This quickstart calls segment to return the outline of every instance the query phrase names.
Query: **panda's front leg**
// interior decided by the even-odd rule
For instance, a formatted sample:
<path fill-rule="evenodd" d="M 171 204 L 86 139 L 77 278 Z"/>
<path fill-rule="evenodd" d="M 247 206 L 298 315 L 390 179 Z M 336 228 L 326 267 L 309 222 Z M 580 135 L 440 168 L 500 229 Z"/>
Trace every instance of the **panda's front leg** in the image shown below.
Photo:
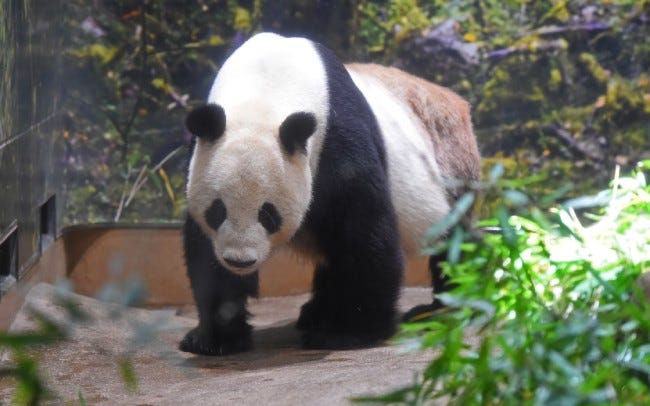
<path fill-rule="evenodd" d="M 403 270 L 403 258 L 391 207 L 365 207 L 361 214 L 348 204 L 346 215 L 336 222 L 326 222 L 327 226 L 320 230 L 321 245 L 326 255 L 324 261 L 316 268 L 313 283 L 313 297 L 302 307 L 297 327 L 303 331 L 303 345 L 307 348 L 336 349 L 356 348 L 374 345 L 392 336 L 396 329 L 396 307 Z"/>
<path fill-rule="evenodd" d="M 184 229 L 184 247 L 188 273 L 199 317 L 199 325 L 188 332 L 179 345 L 180 350 L 197 354 L 210 355 L 227 355 L 252 349 L 252 328 L 247 322 L 246 299 L 257 294 L 258 278 L 257 273 L 246 276 L 239 276 L 231 273 L 219 264 L 213 252 L 210 240 L 206 237 L 192 218 L 188 215 Z"/>

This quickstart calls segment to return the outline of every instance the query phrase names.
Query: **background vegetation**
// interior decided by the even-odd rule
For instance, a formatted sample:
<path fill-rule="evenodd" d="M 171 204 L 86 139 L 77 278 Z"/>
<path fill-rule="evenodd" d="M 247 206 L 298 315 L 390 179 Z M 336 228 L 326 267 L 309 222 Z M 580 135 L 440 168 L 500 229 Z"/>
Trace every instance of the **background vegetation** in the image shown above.
<path fill-rule="evenodd" d="M 65 139 L 68 194 L 67 223 L 107 221 L 168 221 L 179 218 L 183 209 L 186 150 L 190 138 L 181 125 L 188 107 L 203 100 L 220 65 L 230 52 L 255 32 L 267 30 L 289 35 L 302 35 L 324 43 L 347 61 L 371 61 L 395 66 L 452 88 L 472 102 L 477 136 L 488 168 L 497 160 L 511 177 L 536 176 L 538 189 L 532 192 L 533 198 L 561 189 L 573 195 L 605 186 L 615 162 L 628 169 L 650 153 L 650 83 L 649 2 L 628 0 L 586 1 L 471 0 L 303 1 L 168 0 L 160 1 L 118 0 L 113 2 L 72 0 L 68 3 L 66 73 L 67 106 Z"/>

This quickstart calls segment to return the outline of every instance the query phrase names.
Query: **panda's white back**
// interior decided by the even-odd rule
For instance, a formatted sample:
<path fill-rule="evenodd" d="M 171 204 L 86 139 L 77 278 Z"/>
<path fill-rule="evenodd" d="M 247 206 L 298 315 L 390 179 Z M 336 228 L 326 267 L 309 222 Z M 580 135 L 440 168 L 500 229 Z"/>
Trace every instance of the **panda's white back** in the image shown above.
<path fill-rule="evenodd" d="M 392 200 L 397 213 L 399 229 L 403 247 L 407 256 L 414 256 L 419 254 L 422 239 L 426 230 L 447 214 L 450 209 L 442 183 L 440 169 L 435 159 L 435 151 L 429 136 L 425 132 L 423 127 L 412 114 L 403 100 L 397 99 L 383 83 L 371 74 L 360 69 L 364 65 L 356 65 L 357 69 L 349 70 L 355 85 L 361 90 L 371 107 L 380 127 L 385 145 Z"/>

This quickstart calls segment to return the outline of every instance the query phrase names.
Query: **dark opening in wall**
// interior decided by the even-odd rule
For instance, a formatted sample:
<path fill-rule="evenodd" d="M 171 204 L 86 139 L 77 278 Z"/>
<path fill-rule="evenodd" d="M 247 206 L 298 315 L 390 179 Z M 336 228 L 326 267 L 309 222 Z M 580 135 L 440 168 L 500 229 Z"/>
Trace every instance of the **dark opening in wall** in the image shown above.
<path fill-rule="evenodd" d="M 56 212 L 55 195 L 52 195 L 40 208 L 40 246 L 41 252 L 44 252 L 51 243 L 53 243 L 56 237 Z"/>
<path fill-rule="evenodd" d="M 17 227 L 15 225 L 10 232 L 1 237 L 0 246 L 0 297 L 11 288 L 11 286 L 15 284 L 18 270 L 17 268 L 18 260 Z"/>

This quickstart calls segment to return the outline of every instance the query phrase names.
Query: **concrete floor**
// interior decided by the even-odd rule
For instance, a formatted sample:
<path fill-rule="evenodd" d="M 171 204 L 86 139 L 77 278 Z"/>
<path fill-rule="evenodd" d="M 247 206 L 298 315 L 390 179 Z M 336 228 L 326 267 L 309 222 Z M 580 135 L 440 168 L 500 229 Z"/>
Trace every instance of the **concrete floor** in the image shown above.
<path fill-rule="evenodd" d="M 53 392 L 52 404 L 78 404 L 80 391 L 88 404 L 171 405 L 325 405 L 348 404 L 351 397 L 372 394 L 381 394 L 412 382 L 415 374 L 422 371 L 431 357 L 430 353 L 415 352 L 405 353 L 396 345 L 353 351 L 317 351 L 299 349 L 299 333 L 294 326 L 300 307 L 308 298 L 307 294 L 252 300 L 249 307 L 253 317 L 255 349 L 251 352 L 224 357 L 195 356 L 177 351 L 177 344 L 187 330 L 196 325 L 196 313 L 192 308 L 157 310 L 126 308 L 77 295 L 72 296 L 82 309 L 92 315 L 93 321 L 84 324 L 70 323 L 63 307 L 53 300 L 55 289 L 52 285 L 41 283 L 32 288 L 12 327 L 11 331 L 24 331 L 35 327 L 29 309 L 35 309 L 71 327 L 72 334 L 69 341 L 36 350 L 44 376 Z M 431 296 L 429 288 L 404 288 L 399 308 L 406 310 L 416 304 L 428 302 Z M 131 356 L 137 377 L 137 389 L 129 391 L 120 377 L 118 359 Z M 3 377 L 0 381 L 0 404 L 11 399 L 15 382 Z M 8 361 L 5 353 L 0 365 Z"/>

